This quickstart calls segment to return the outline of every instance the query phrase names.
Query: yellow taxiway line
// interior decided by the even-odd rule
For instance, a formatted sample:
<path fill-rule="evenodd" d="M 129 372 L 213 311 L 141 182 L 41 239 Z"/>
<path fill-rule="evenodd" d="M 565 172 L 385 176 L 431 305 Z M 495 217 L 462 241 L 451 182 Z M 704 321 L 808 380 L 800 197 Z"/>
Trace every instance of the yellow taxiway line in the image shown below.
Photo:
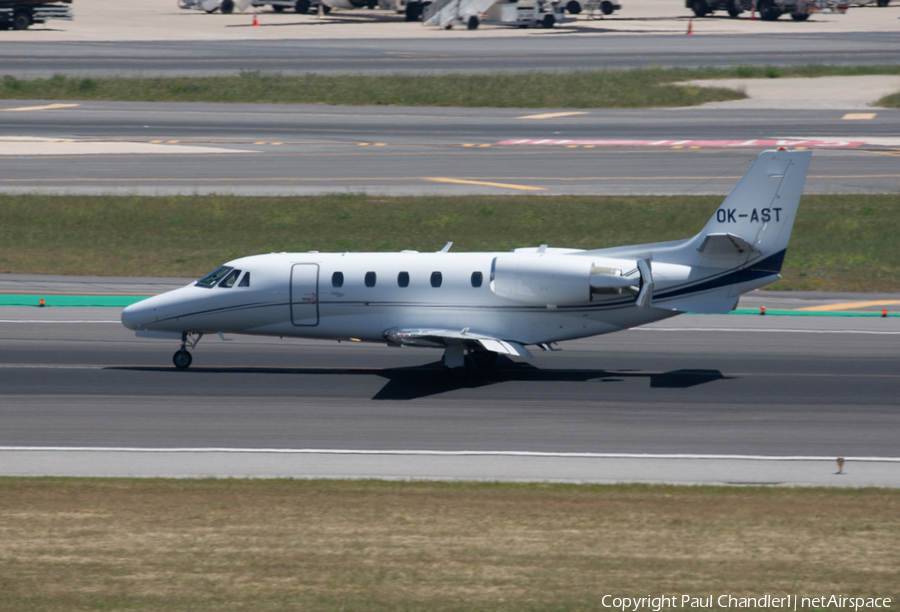
<path fill-rule="evenodd" d="M 74 107 L 78 107 L 80 104 L 61 104 L 53 104 L 40 106 L 24 107 L 10 108 L 0 109 L 0 110 L 5 111 L 13 112 L 18 111 L 25 111 L 48 110 L 66 108 Z"/>
<path fill-rule="evenodd" d="M 587 112 L 559 112 L 555 113 L 551 113 L 539 114 L 524 116 L 516 117 L 519 119 L 546 119 L 579 115 L 590 114 Z"/>
<path fill-rule="evenodd" d="M 457 179 L 442 177 L 423 177 L 424 180 L 435 182 L 448 183 L 490 186 L 504 188 L 527 191 L 547 190 L 545 188 L 530 186 L 502 183 Z"/>
<path fill-rule="evenodd" d="M 798 311 L 813 311 L 818 312 L 837 311 L 887 305 L 898 304 L 900 300 L 876 300 L 872 301 L 849 302 L 809 307 L 794 309 Z"/>

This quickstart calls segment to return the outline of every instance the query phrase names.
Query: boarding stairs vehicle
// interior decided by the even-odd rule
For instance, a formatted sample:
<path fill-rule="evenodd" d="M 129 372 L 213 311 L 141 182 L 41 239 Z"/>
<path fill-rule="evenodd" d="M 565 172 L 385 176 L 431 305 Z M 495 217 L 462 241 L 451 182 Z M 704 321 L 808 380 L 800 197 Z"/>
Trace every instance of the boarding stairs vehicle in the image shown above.
<path fill-rule="evenodd" d="M 469 29 L 477 29 L 484 15 L 498 0 L 437 0 L 424 7 L 422 18 L 424 26 L 434 26 L 449 29 L 456 25 L 464 25 Z"/>
<path fill-rule="evenodd" d="M 17 30 L 24 30 L 36 23 L 43 23 L 48 20 L 73 20 L 71 5 L 72 0 L 0 0 L 0 30 L 7 30 L 11 28 Z"/>

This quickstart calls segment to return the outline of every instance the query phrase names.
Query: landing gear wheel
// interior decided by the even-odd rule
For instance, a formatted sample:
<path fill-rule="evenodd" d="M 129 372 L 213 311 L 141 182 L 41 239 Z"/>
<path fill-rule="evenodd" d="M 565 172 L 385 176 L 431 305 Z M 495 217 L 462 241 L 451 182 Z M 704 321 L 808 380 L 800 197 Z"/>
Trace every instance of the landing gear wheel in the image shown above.
<path fill-rule="evenodd" d="M 496 352 L 484 351 L 472 351 L 469 356 L 474 367 L 478 369 L 494 367 L 498 361 L 499 356 Z"/>
<path fill-rule="evenodd" d="M 222 14 L 229 14 L 233 13 L 235 5 L 234 4 L 234 0 L 223 0 L 220 6 L 220 10 Z"/>
<path fill-rule="evenodd" d="M 613 13 L 615 9 L 613 3 L 608 0 L 604 0 L 600 5 L 601 11 L 604 15 L 609 15 Z"/>
<path fill-rule="evenodd" d="M 301 14 L 305 14 L 309 11 L 310 5 L 309 0 L 298 0 L 295 5 L 295 9 L 296 13 Z"/>
<path fill-rule="evenodd" d="M 478 16 L 473 15 L 468 18 L 467 23 L 467 29 L 474 30 L 478 28 L 480 22 Z"/>
<path fill-rule="evenodd" d="M 173 354 L 173 363 L 177 369 L 187 369 L 191 365 L 192 361 L 192 357 L 191 353 L 186 350 L 182 349 Z"/>
<path fill-rule="evenodd" d="M 546 29 L 550 29 L 554 27 L 556 21 L 554 16 L 550 14 L 543 16 L 541 24 L 542 28 Z"/>

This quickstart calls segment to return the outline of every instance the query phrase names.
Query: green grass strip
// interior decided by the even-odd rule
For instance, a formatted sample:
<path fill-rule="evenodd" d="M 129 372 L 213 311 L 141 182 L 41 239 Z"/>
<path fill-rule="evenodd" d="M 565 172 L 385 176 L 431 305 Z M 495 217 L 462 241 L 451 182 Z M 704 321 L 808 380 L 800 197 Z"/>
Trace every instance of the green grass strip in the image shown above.
<path fill-rule="evenodd" d="M 55 295 L 33 294 L 0 294 L 0 306 L 32 306 L 39 307 L 41 298 L 45 300 L 45 307 L 106 307 L 123 308 L 147 298 L 149 296 L 110 295 L 97 296 L 91 295 Z"/>
<path fill-rule="evenodd" d="M 545 245 L 589 249 L 687 238 L 699 232 L 722 201 L 722 196 L 448 196 L 396 197 L 343 194 L 298 197 L 188 196 L 61 196 L 55 195 L 0 195 L 0 273 L 178 277 L 198 278 L 228 260 L 249 255 L 273 252 L 387 252 L 408 249 L 434 251 L 454 240 L 453 251 L 505 251 L 517 247 Z M 804 195 L 782 272 L 784 279 L 769 288 L 787 290 L 897 292 L 900 282 L 900 194 Z"/>
<path fill-rule="evenodd" d="M 419 75 L 307 75 L 293 76 L 270 73 L 247 72 L 229 76 L 158 78 L 71 78 L 61 74 L 45 79 L 23 80 L 7 75 L 0 82 L 0 99 L 105 100 L 140 101 L 373 105 L 541 108 L 632 108 L 688 106 L 747 97 L 743 92 L 722 88 L 672 85 L 676 82 L 699 79 L 887 75 L 900 74 L 900 65 L 840 66 L 814 64 L 794 67 L 752 66 L 690 69 L 653 67 L 629 70 L 609 70 L 551 73 Z M 900 101 L 891 97 L 884 103 L 896 106 Z"/>

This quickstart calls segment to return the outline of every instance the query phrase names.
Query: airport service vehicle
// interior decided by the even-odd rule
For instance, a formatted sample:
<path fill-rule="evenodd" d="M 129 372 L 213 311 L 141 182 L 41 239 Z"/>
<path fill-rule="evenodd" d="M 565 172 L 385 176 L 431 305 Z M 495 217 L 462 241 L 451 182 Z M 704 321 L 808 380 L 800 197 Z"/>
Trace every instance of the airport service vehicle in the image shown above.
<path fill-rule="evenodd" d="M 424 9 L 423 22 L 425 26 L 436 26 L 449 29 L 456 25 L 464 25 L 469 29 L 475 29 L 482 23 L 523 27 L 536 27 L 551 28 L 558 24 L 572 20 L 565 15 L 562 3 L 558 1 L 544 0 L 520 0 L 512 2 L 498 2 L 494 0 L 436 0 Z"/>
<path fill-rule="evenodd" d="M 719 10 L 724 10 L 732 17 L 736 17 L 745 11 L 755 10 L 759 12 L 761 19 L 766 20 L 776 20 L 783 14 L 790 14 L 795 21 L 805 21 L 810 16 L 810 0 L 685 0 L 685 6 L 693 11 L 697 17 L 702 17 Z"/>
<path fill-rule="evenodd" d="M 565 5 L 565 11 L 573 15 L 577 15 L 584 11 L 591 15 L 595 15 L 599 13 L 607 16 L 612 14 L 613 12 L 622 8 L 621 3 L 610 0 L 569 0 Z"/>
<path fill-rule="evenodd" d="M 178 7 L 183 9 L 202 10 L 208 13 L 213 13 L 217 10 L 224 14 L 232 14 L 236 8 L 242 11 L 251 5 L 252 0 L 177 0 Z"/>
<path fill-rule="evenodd" d="M 274 253 L 231 260 L 196 282 L 131 305 L 122 311 L 121 322 L 140 337 L 168 338 L 182 342 L 172 361 L 180 369 L 191 366 L 191 352 L 203 335 L 228 333 L 380 343 L 397 347 L 434 347 L 444 349 L 443 364 L 448 368 L 488 366 L 501 354 L 530 357 L 529 345 L 544 350 L 561 341 L 614 332 L 686 313 L 728 313 L 735 307 L 741 294 L 778 281 L 810 161 L 812 151 L 764 150 L 698 234 L 679 241 L 587 250 L 541 246 L 502 252 L 450 253 L 451 242 L 438 252 L 360 253 Z"/>
<path fill-rule="evenodd" d="M 263 7 L 269 5 L 276 12 L 292 11 L 301 14 L 305 14 L 309 12 L 310 8 L 317 8 L 320 4 L 319 0 L 254 0 L 250 6 L 256 7 Z M 326 13 L 331 11 L 331 7 L 324 7 Z"/>
<path fill-rule="evenodd" d="M 0 30 L 7 30 L 11 28 L 17 30 L 24 30 L 36 23 L 43 23 L 48 20 L 54 19 L 65 20 L 72 20 L 71 0 L 0 0 Z"/>

